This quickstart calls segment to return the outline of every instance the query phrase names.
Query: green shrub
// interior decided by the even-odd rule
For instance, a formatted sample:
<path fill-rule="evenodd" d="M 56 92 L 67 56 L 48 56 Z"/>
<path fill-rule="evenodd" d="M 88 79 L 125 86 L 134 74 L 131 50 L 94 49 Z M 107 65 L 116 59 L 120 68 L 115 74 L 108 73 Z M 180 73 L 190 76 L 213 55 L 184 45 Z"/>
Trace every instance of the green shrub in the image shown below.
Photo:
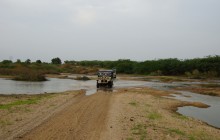
<path fill-rule="evenodd" d="M 74 79 L 77 80 L 91 80 L 89 77 L 85 76 L 78 76 Z"/>
<path fill-rule="evenodd" d="M 59 65 L 63 63 L 62 62 L 60 58 L 58 56 L 57 58 L 53 58 L 51 61 L 52 65 L 53 64 Z"/>
<path fill-rule="evenodd" d="M 160 119 L 162 118 L 161 114 L 160 114 L 156 112 L 154 112 L 150 113 L 147 117 L 151 120 L 155 120 Z"/>
<path fill-rule="evenodd" d="M 44 75 L 45 74 L 43 74 L 39 72 L 34 71 L 31 71 L 27 72 L 26 73 L 24 72 L 20 73 L 19 75 L 15 76 L 14 80 L 23 81 L 46 81 L 46 79 Z"/>
<path fill-rule="evenodd" d="M 202 73 L 200 73 L 200 71 L 196 69 L 191 72 L 185 72 L 185 74 L 188 78 L 197 79 L 201 79 L 202 77 Z"/>

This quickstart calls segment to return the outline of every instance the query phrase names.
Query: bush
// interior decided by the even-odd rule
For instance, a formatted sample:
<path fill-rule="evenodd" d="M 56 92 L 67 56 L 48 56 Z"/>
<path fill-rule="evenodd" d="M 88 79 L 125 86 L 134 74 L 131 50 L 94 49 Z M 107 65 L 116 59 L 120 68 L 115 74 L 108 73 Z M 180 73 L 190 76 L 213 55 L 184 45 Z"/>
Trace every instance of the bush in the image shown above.
<path fill-rule="evenodd" d="M 5 64 L 11 64 L 14 63 L 10 60 L 4 60 L 0 63 Z"/>
<path fill-rule="evenodd" d="M 78 76 L 74 79 L 77 80 L 92 80 L 86 76 Z"/>
<path fill-rule="evenodd" d="M 27 64 L 31 64 L 31 60 L 29 59 L 28 59 L 24 62 Z"/>
<path fill-rule="evenodd" d="M 201 79 L 203 74 L 199 72 L 200 71 L 196 69 L 191 72 L 185 72 L 185 74 L 188 78 L 197 79 Z"/>
<path fill-rule="evenodd" d="M 28 72 L 30 73 L 24 73 L 20 74 L 13 79 L 13 80 L 24 81 L 46 81 L 46 79 L 44 75 L 40 73 Z"/>
<path fill-rule="evenodd" d="M 209 78 L 217 77 L 218 75 L 219 74 L 215 71 L 207 71 L 209 72 L 205 73 L 205 76 Z"/>
<path fill-rule="evenodd" d="M 53 64 L 59 65 L 63 63 L 62 62 L 61 59 L 57 57 L 58 58 L 53 58 L 51 61 L 52 65 Z"/>
<path fill-rule="evenodd" d="M 154 72 L 152 72 L 151 71 L 150 76 L 161 76 L 162 75 L 162 71 L 158 70 Z"/>
<path fill-rule="evenodd" d="M 37 65 L 38 64 L 41 64 L 42 63 L 41 60 L 36 60 Z"/>

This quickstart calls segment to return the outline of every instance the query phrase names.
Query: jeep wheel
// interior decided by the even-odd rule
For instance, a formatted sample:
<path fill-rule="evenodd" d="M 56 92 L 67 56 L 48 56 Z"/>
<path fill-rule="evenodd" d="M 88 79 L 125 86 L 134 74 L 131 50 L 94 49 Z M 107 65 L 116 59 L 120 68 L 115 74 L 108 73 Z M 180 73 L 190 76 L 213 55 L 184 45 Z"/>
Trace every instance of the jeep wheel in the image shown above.
<path fill-rule="evenodd" d="M 113 84 L 113 82 L 109 82 L 108 85 L 109 88 L 112 88 Z"/>
<path fill-rule="evenodd" d="M 99 88 L 99 84 L 97 83 L 96 87 L 97 85 L 97 88 Z"/>

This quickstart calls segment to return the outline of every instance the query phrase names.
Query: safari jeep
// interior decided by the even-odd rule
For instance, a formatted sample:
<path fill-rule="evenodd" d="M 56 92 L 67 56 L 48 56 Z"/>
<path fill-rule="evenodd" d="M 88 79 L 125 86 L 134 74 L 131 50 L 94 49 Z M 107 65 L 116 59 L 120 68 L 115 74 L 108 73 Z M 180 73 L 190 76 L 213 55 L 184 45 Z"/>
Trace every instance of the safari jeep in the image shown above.
<path fill-rule="evenodd" d="M 102 87 L 107 87 L 112 88 L 113 84 L 113 77 L 114 79 L 113 75 L 114 71 L 112 70 L 101 70 L 96 74 L 98 74 L 97 83 L 97 88 Z"/>

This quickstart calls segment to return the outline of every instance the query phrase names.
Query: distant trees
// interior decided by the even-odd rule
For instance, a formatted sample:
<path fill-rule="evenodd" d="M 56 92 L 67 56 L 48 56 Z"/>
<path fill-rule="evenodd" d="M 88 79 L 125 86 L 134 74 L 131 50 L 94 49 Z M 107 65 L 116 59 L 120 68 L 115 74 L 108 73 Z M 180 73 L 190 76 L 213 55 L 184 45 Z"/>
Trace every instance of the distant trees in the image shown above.
<path fill-rule="evenodd" d="M 52 65 L 53 64 L 59 65 L 63 63 L 62 62 L 60 58 L 58 57 L 54 58 L 51 60 Z"/>
<path fill-rule="evenodd" d="M 21 60 L 19 59 L 17 59 L 16 63 L 20 64 L 21 62 Z"/>
<path fill-rule="evenodd" d="M 28 59 L 24 62 L 27 64 L 31 64 L 31 60 L 29 59 Z"/>
<path fill-rule="evenodd" d="M 10 60 L 4 60 L 0 63 L 5 64 L 11 64 L 14 63 Z"/>
<path fill-rule="evenodd" d="M 176 58 L 163 59 L 153 60 L 147 60 L 142 62 L 132 61 L 128 59 L 120 59 L 116 61 L 100 61 L 96 60 L 90 61 L 65 61 L 66 63 L 81 66 L 88 67 L 92 67 L 105 68 L 110 69 L 115 68 L 117 69 L 117 73 L 136 74 L 157 75 L 186 75 L 190 77 L 203 77 L 201 76 L 210 77 L 215 77 L 220 76 L 220 56 L 216 55 L 217 56 L 210 56 L 202 58 L 188 59 L 184 60 L 180 60 Z"/>
<path fill-rule="evenodd" d="M 52 59 L 50 63 L 42 63 L 40 59 L 33 63 L 32 64 L 30 58 L 23 62 L 19 59 L 14 63 L 10 60 L 4 60 L 0 62 L 0 74 L 4 75 L 8 75 L 12 74 L 16 75 L 24 70 L 21 68 L 26 68 L 33 69 L 37 71 L 41 71 L 43 74 L 52 73 L 68 72 L 71 73 L 88 73 L 95 72 L 99 69 L 109 69 L 116 68 L 118 73 L 133 74 L 156 75 L 184 75 L 190 78 L 216 77 L 220 77 L 220 56 L 216 55 L 217 56 L 210 56 L 202 58 L 196 58 L 192 59 L 180 60 L 176 58 L 163 59 L 153 60 L 148 60 L 140 62 L 134 61 L 127 59 L 121 59 L 114 61 L 101 61 L 97 60 L 87 61 L 65 61 L 64 60 L 65 64 L 61 65 L 62 63 L 61 59 L 57 57 Z"/>
<path fill-rule="evenodd" d="M 37 65 L 38 64 L 41 64 L 42 63 L 41 60 L 36 60 Z"/>

